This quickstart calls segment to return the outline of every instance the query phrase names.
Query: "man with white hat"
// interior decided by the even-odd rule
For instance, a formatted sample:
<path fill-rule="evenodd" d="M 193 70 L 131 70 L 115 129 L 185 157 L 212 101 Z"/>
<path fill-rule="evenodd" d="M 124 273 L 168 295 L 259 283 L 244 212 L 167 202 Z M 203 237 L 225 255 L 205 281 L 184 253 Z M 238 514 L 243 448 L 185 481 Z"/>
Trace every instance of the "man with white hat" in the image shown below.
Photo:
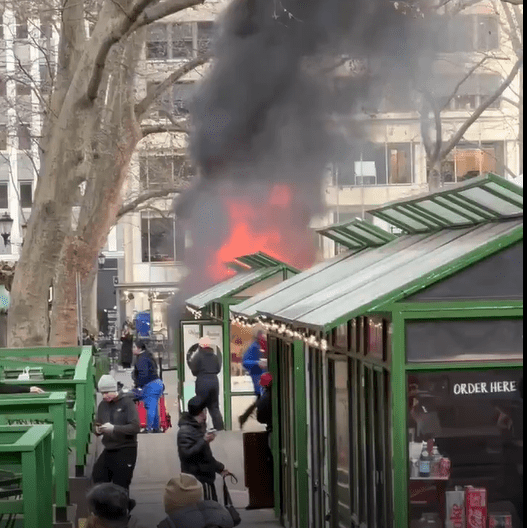
<path fill-rule="evenodd" d="M 138 413 L 133 399 L 129 396 L 118 391 L 117 381 L 111 375 L 102 375 L 97 386 L 103 398 L 98 408 L 96 424 L 96 434 L 102 437 L 102 442 L 105 448 L 94 465 L 92 479 L 94 483 L 111 482 L 128 490 L 132 480 L 137 458 L 137 435 L 140 430 L 140 423 Z"/>
<path fill-rule="evenodd" d="M 210 337 L 204 336 L 198 342 L 199 348 L 190 361 L 190 368 L 194 376 L 196 376 L 195 390 L 196 394 L 204 403 L 210 414 L 215 431 L 221 431 L 224 429 L 224 423 L 219 404 L 219 390 L 220 388 L 218 376 L 221 371 L 221 363 L 220 359 L 213 349 Z"/>

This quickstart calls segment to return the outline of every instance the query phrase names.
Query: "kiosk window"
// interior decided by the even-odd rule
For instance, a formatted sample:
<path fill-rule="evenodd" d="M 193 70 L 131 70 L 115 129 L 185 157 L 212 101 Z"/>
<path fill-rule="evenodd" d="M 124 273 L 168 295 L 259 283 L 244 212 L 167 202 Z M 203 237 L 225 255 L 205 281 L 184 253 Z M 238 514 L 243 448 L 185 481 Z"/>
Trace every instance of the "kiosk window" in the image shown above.
<path fill-rule="evenodd" d="M 410 468 L 409 494 L 411 526 L 419 526 L 423 518 L 436 517 L 441 526 L 456 526 L 450 522 L 461 516 L 466 518 L 473 513 L 491 519 L 493 515 L 503 514 L 509 517 L 510 523 L 502 526 L 523 526 L 523 370 L 495 369 L 487 371 L 446 372 L 430 374 L 413 374 L 408 376 L 408 433 Z M 474 513 L 468 505 L 472 498 L 485 501 L 487 510 Z"/>

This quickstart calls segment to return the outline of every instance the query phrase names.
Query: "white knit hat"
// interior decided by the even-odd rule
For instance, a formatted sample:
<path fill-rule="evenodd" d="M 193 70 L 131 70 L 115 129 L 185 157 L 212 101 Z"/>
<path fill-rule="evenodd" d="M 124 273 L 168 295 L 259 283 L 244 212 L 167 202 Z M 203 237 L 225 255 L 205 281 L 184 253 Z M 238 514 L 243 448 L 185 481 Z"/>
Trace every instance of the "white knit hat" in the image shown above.
<path fill-rule="evenodd" d="M 98 388 L 99 392 L 103 393 L 116 392 L 118 391 L 117 381 L 110 375 L 102 375 L 100 379 L 98 384 Z"/>

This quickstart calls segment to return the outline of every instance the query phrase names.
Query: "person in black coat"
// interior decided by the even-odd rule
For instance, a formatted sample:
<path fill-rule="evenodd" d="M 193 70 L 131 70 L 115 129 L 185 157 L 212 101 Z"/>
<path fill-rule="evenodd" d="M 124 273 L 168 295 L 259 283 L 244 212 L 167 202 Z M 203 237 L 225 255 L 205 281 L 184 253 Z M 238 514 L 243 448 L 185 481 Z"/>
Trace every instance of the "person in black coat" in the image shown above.
<path fill-rule="evenodd" d="M 203 486 L 205 499 L 218 501 L 215 485 L 216 473 L 227 477 L 230 473 L 221 462 L 217 461 L 213 456 L 210 444 L 215 438 L 215 433 L 206 432 L 206 424 L 207 416 L 205 402 L 196 396 L 188 402 L 188 413 L 183 413 L 179 422 L 179 429 L 177 437 L 177 443 L 182 473 L 193 475 Z"/>
<path fill-rule="evenodd" d="M 128 324 L 124 324 L 121 337 L 121 364 L 124 369 L 128 369 L 131 368 L 133 360 L 133 347 L 134 337 L 132 332 Z"/>
<path fill-rule="evenodd" d="M 199 342 L 199 349 L 192 358 L 190 362 L 190 368 L 196 379 L 195 391 L 197 396 L 203 401 L 210 414 L 213 423 L 213 427 L 218 431 L 224 430 L 224 423 L 219 404 L 219 381 L 218 376 L 221 371 L 221 362 L 218 356 L 212 348 L 212 345 L 208 337 L 202 337 Z"/>
<path fill-rule="evenodd" d="M 46 391 L 36 386 L 18 385 L 12 384 L 0 383 L 0 394 L 30 393 L 42 394 Z"/>

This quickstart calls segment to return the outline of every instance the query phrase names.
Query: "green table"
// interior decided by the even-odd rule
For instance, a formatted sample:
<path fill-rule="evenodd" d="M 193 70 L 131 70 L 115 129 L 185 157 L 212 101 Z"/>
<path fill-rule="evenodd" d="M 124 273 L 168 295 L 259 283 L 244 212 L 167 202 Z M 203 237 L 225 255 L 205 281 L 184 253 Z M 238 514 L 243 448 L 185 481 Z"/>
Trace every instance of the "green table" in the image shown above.
<path fill-rule="evenodd" d="M 22 475 L 21 484 L 22 497 L 15 496 L 9 500 L 0 500 L 0 516 L 7 515 L 24 515 L 24 528 L 53 528 L 52 470 L 52 425 L 36 425 L 34 426 L 0 426 L 0 468 L 6 468 Z"/>
<path fill-rule="evenodd" d="M 21 394 L 3 395 L 0 399 L 0 425 L 7 425 L 15 421 L 45 421 L 52 424 L 53 428 L 52 449 L 54 476 L 55 504 L 60 511 L 59 518 L 66 514 L 66 508 L 68 504 L 69 475 L 68 464 L 68 448 L 66 406 L 66 393 L 62 392 L 39 394 Z"/>

